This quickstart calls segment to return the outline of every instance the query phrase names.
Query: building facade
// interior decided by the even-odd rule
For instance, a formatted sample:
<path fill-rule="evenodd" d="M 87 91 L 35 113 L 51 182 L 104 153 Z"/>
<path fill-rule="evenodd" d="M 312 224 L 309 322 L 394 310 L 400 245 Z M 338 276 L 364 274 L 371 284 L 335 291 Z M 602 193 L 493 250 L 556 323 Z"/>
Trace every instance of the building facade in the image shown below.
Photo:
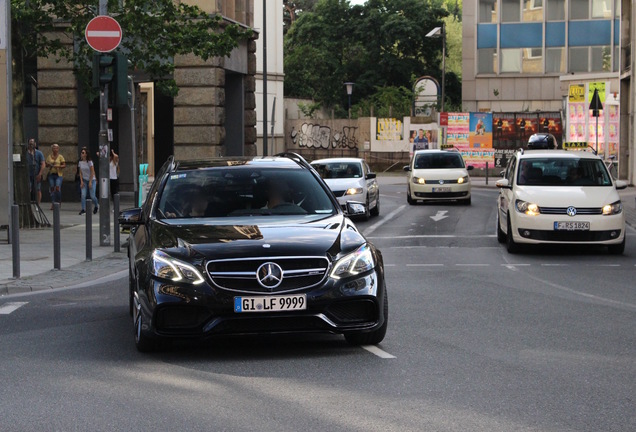
<path fill-rule="evenodd" d="M 243 42 L 227 57 L 204 61 L 193 55 L 177 56 L 173 59 L 175 66 L 174 78 L 179 88 L 179 94 L 174 98 L 163 96 L 154 90 L 154 84 L 145 79 L 142 72 L 131 73 L 136 85 L 136 104 L 133 110 L 127 106 L 113 108 L 113 141 L 109 144 L 120 154 L 120 188 L 122 192 L 133 191 L 138 164 L 147 163 L 150 177 L 171 154 L 182 160 L 227 155 L 256 155 L 256 120 L 255 105 L 256 42 L 251 40 Z M 47 154 L 50 144 L 60 144 L 60 152 L 66 160 L 65 180 L 73 180 L 81 146 L 88 146 L 94 155 L 98 147 L 99 107 L 83 98 L 70 64 L 55 58 L 37 58 L 37 130 L 26 130 L 27 136 L 37 136 L 41 149 Z M 236 23 L 251 29 L 254 24 L 254 0 L 190 0 L 190 4 L 196 5 L 209 14 L 221 14 L 226 21 Z M 62 192 L 67 199 L 74 199 L 74 187 L 65 187 Z M 74 43 L 69 37 L 68 44 Z"/>
<path fill-rule="evenodd" d="M 462 98 L 464 111 L 521 112 L 562 112 L 564 141 L 598 141 L 599 152 L 607 158 L 614 157 L 619 161 L 619 177 L 631 179 L 630 152 L 629 146 L 619 134 L 623 112 L 619 74 L 621 54 L 621 16 L 622 0 L 477 0 L 463 3 Z M 587 110 L 595 89 L 600 90 L 604 107 L 598 128 L 595 117 Z M 585 111 L 579 116 L 575 111 L 583 107 Z"/>
<path fill-rule="evenodd" d="M 273 2 L 280 7 L 269 7 L 263 16 L 263 0 L 255 0 L 254 9 L 255 22 L 254 27 L 259 33 L 259 37 L 256 41 L 256 109 L 257 121 L 256 125 L 257 135 L 256 149 L 259 155 L 264 154 L 263 141 L 263 133 L 267 133 L 268 149 L 267 153 L 269 155 L 285 151 L 284 132 L 285 125 L 284 98 L 283 36 L 283 2 Z M 266 77 L 267 97 L 262 96 L 265 87 L 264 48 L 266 47 L 267 61 L 266 66 Z M 266 110 L 263 108 L 266 100 Z"/>

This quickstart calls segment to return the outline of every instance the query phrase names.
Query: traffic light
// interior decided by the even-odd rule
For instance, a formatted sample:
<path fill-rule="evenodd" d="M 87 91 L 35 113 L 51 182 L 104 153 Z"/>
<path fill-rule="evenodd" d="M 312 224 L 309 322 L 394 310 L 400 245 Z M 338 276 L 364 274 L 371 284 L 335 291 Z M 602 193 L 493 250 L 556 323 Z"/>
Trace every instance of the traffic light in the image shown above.
<path fill-rule="evenodd" d="M 115 106 L 128 105 L 128 68 L 126 56 L 120 53 L 116 53 L 115 56 L 115 76 L 114 76 L 112 89 L 114 98 L 113 99 Z"/>
<path fill-rule="evenodd" d="M 113 79 L 115 66 L 115 58 L 113 55 L 97 54 L 93 54 L 93 84 L 93 88 L 101 88 L 103 84 L 107 84 L 114 80 Z"/>
<path fill-rule="evenodd" d="M 110 89 L 112 96 L 112 100 L 116 106 L 125 105 L 128 103 L 128 82 L 127 77 L 128 67 L 126 57 L 120 53 L 113 53 L 109 54 L 94 54 L 92 67 L 93 71 L 92 84 L 94 89 L 101 89 L 104 84 L 111 84 Z"/>

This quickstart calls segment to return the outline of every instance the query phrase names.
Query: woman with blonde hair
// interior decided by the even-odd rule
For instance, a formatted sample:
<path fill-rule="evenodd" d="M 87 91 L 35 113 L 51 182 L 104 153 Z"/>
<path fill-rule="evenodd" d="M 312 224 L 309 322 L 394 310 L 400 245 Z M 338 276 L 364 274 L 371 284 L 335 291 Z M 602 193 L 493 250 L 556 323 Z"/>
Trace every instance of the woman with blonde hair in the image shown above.
<path fill-rule="evenodd" d="M 54 143 L 51 147 L 52 153 L 46 158 L 45 165 L 49 169 L 48 176 L 47 176 L 50 188 L 51 200 L 52 204 L 56 202 L 61 204 L 61 188 L 63 180 L 63 170 L 66 166 L 65 159 L 59 152 L 59 145 Z M 53 209 L 53 204 L 50 208 Z"/>

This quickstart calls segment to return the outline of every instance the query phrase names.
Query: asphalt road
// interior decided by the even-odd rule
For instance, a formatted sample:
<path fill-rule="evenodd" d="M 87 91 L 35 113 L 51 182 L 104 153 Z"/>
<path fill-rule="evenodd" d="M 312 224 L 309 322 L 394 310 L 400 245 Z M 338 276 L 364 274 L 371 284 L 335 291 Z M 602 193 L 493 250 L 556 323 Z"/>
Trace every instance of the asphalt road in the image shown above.
<path fill-rule="evenodd" d="M 205 345 L 180 344 L 164 352 L 142 355 L 134 349 L 131 321 L 127 313 L 126 280 L 82 288 L 11 297 L 13 311 L 4 304 L 0 322 L 0 431 L 112 431 L 117 430 L 200 431 L 301 431 L 636 431 L 636 291 L 632 282 L 636 265 L 636 232 L 629 227 L 626 254 L 614 257 L 602 249 L 540 248 L 510 256 L 494 237 L 495 190 L 475 189 L 472 206 L 449 204 L 407 206 L 402 184 L 383 184 L 381 216 L 357 224 L 384 253 L 390 301 L 390 322 L 386 338 L 378 347 L 351 347 L 339 336 L 236 338 L 221 339 Z"/>

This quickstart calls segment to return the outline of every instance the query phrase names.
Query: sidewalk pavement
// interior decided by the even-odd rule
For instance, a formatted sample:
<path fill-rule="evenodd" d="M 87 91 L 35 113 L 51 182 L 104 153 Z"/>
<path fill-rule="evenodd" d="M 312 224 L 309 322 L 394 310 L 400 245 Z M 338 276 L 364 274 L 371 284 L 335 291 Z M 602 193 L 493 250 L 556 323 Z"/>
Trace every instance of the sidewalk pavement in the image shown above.
<path fill-rule="evenodd" d="M 60 270 L 55 269 L 54 256 L 54 242 L 53 213 L 50 202 L 42 202 L 41 209 L 52 226 L 32 229 L 19 229 L 19 278 L 14 278 L 13 245 L 7 242 L 6 232 L 1 236 L 0 251 L 0 296 L 72 286 L 88 283 L 120 272 L 126 276 L 128 267 L 126 244 L 128 237 L 128 233 L 118 233 L 120 240 L 120 252 L 115 252 L 114 216 L 112 202 L 110 217 L 110 246 L 100 246 L 100 223 L 99 212 L 91 215 L 91 228 L 92 246 L 90 252 L 91 260 L 87 260 L 86 215 L 78 215 L 82 205 L 78 202 L 62 202 L 60 210 Z M 120 197 L 120 210 L 133 207 L 132 196 L 127 199 L 125 195 Z"/>
<path fill-rule="evenodd" d="M 100 246 L 99 233 L 99 213 L 92 216 L 92 259 L 87 261 L 86 240 L 86 216 L 78 214 L 81 208 L 79 201 L 61 204 L 60 215 L 60 251 L 61 265 L 59 270 L 54 269 L 54 235 L 52 227 L 29 229 L 21 229 L 19 233 L 19 278 L 13 278 L 13 246 L 5 241 L 0 244 L 0 296 L 82 285 L 89 285 L 97 280 L 117 276 L 126 277 L 128 269 L 128 261 L 126 248 L 127 234 L 120 233 L 120 252 L 114 252 L 114 216 L 111 212 L 110 246 Z M 627 222 L 631 227 L 636 228 L 636 187 L 630 186 L 626 189 L 619 191 L 622 200 Z M 405 184 L 406 178 L 402 173 L 378 174 L 381 191 L 383 185 Z M 498 178 L 472 177 L 473 188 L 496 188 L 495 183 Z M 50 203 L 42 203 L 41 209 L 53 226 L 53 212 L 50 208 Z M 121 196 L 120 210 L 133 207 L 132 197 Z"/>

